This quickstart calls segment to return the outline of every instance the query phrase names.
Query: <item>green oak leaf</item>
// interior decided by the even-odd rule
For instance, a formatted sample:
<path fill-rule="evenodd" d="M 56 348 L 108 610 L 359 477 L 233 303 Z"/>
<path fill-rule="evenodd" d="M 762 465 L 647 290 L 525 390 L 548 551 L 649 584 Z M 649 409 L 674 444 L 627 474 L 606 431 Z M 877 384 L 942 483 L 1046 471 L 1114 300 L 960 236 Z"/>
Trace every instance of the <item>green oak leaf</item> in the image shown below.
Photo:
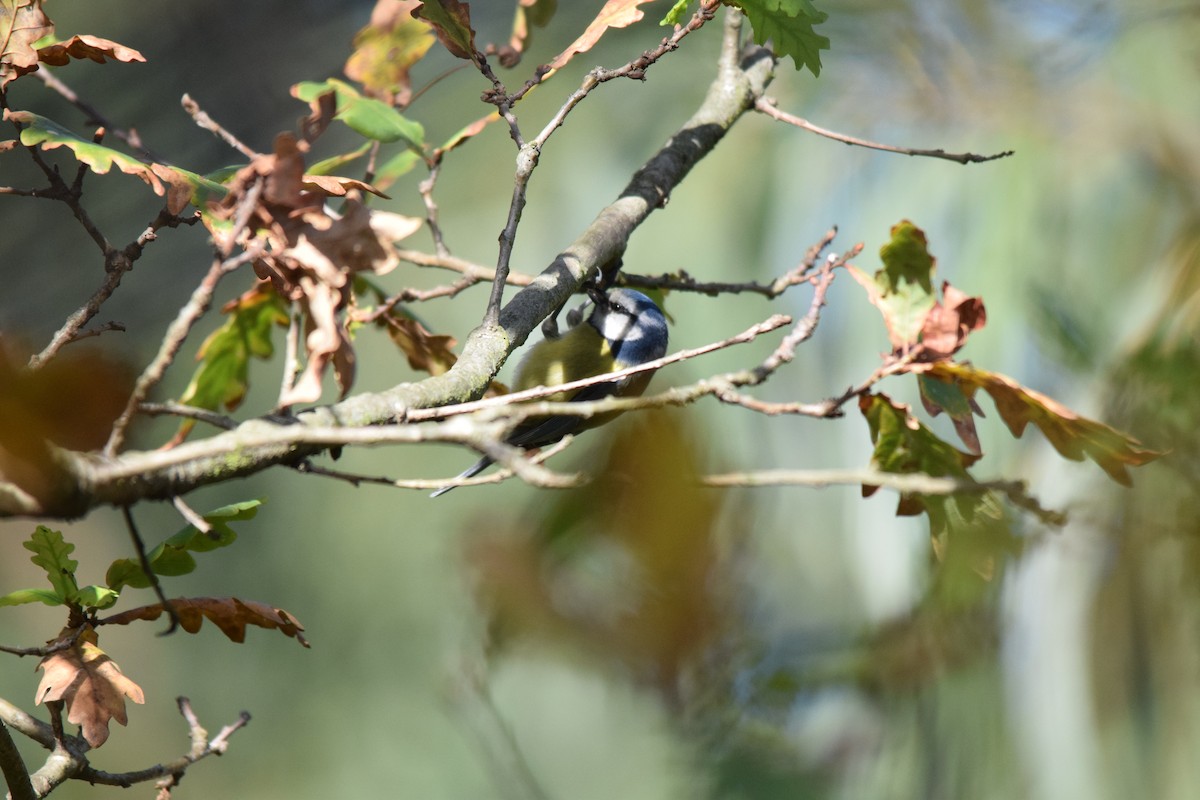
<path fill-rule="evenodd" d="M 349 84 L 336 79 L 329 79 L 322 82 L 302 82 L 293 86 L 291 92 L 293 96 L 305 102 L 312 102 L 322 95 L 332 92 L 336 95 L 336 109 L 335 117 L 366 138 L 386 143 L 401 142 L 416 150 L 424 149 L 424 129 L 420 124 L 406 118 L 395 108 L 379 100 L 363 96 Z"/>
<path fill-rule="evenodd" d="M 149 551 L 146 556 L 153 572 L 160 576 L 176 576 L 190 573 L 197 565 L 191 553 L 206 552 L 232 544 L 238 536 L 229 523 L 254 518 L 263 500 L 255 499 L 225 506 L 207 513 L 203 517 L 213 529 L 206 534 L 190 524 Z M 113 561 L 106 573 L 106 582 L 109 589 L 115 592 L 126 586 L 137 588 L 148 588 L 152 581 L 142 568 L 139 559 L 127 559 Z"/>
<path fill-rule="evenodd" d="M 830 39 L 815 32 L 812 27 L 823 22 L 829 17 L 825 12 L 819 11 L 810 0 L 725 0 L 728 4 L 736 6 L 744 12 L 751 25 L 755 44 L 764 44 L 768 39 L 772 41 L 774 52 L 781 56 L 788 56 L 792 58 L 798 70 L 807 67 L 815 76 L 819 76 L 821 67 L 820 51 L 830 49 Z"/>
<path fill-rule="evenodd" d="M 69 557 L 76 547 L 72 544 L 65 541 L 61 532 L 39 525 L 29 539 L 22 546 L 34 553 L 30 560 L 36 565 L 44 569 L 56 595 L 62 603 L 69 603 L 74 601 L 78 593 L 78 588 L 74 574 L 79 562 Z"/>

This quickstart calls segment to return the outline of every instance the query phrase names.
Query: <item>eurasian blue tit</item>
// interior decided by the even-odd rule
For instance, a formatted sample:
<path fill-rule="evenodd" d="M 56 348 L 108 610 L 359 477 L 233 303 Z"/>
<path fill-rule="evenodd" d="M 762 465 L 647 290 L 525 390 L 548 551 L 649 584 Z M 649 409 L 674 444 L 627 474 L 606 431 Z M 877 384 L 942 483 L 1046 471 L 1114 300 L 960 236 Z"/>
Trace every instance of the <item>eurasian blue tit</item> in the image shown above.
<path fill-rule="evenodd" d="M 558 337 L 544 339 L 532 348 L 518 366 L 513 383 L 514 392 L 542 386 L 554 386 L 643 364 L 664 357 L 668 343 L 668 327 L 662 311 L 648 296 L 630 289 L 620 288 L 593 295 L 594 309 L 587 319 Z M 607 422 L 620 412 L 614 412 L 586 418 L 573 416 L 533 417 L 519 425 L 506 440 L 508 444 L 527 449 L 547 446 L 566 436 Z M 652 372 L 645 372 L 614 381 L 592 385 L 570 392 L 561 392 L 544 398 L 551 401 L 590 401 L 612 396 L 632 397 L 642 394 L 652 377 Z M 458 479 L 474 477 L 494 462 L 485 457 L 459 475 Z M 447 486 L 433 492 L 434 498 L 455 487 Z"/>

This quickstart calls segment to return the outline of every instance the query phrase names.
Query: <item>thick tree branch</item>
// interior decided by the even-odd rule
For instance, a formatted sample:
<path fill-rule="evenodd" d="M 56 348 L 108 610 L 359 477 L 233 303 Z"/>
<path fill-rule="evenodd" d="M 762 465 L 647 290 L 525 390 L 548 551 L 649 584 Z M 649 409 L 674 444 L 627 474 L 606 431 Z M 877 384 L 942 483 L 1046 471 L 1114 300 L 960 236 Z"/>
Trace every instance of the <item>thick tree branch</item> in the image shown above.
<path fill-rule="evenodd" d="M 698 111 L 635 175 L 617 200 L 602 210 L 594 222 L 543 271 L 505 305 L 495 326 L 482 326 L 469 334 L 458 362 L 445 374 L 305 412 L 286 423 L 259 419 L 243 423 L 237 429 L 164 452 L 130 452 L 111 457 L 57 450 L 48 465 L 38 465 L 44 480 L 35 488 L 0 481 L 0 516 L 76 517 L 101 504 L 122 505 L 145 499 L 166 499 L 203 486 L 259 472 L 274 465 L 296 466 L 332 445 L 351 443 L 357 436 L 347 428 L 403 422 L 409 411 L 480 398 L 510 353 L 524 342 L 534 328 L 569 299 L 588 275 L 621 255 L 630 236 L 652 211 L 662 206 L 691 169 L 718 144 L 731 127 L 762 95 L 773 74 L 774 61 L 768 49 L 756 47 L 737 53 L 737 16 L 731 14 L 718 73 Z M 361 441 L 468 441 L 465 431 L 432 432 L 425 426 L 399 426 L 383 435 L 379 430 L 362 431 Z"/>

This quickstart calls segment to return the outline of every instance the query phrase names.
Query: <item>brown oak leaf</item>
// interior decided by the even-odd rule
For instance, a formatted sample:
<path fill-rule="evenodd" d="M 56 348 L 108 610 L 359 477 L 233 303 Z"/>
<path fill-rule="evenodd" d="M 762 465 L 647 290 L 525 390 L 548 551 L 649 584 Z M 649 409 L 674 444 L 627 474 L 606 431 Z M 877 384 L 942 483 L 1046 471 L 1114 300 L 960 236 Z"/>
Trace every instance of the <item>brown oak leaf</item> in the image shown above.
<path fill-rule="evenodd" d="M 180 625 L 187 633 L 197 633 L 206 618 L 218 627 L 228 638 L 237 643 L 244 643 L 247 625 L 270 629 L 276 629 L 288 636 L 294 638 L 307 649 L 310 645 L 303 635 L 304 626 L 286 611 L 261 602 L 245 600 L 234 597 L 199 597 L 195 598 L 177 598 L 169 600 L 179 619 Z M 153 621 L 163 614 L 163 607 L 161 603 L 131 609 L 105 618 L 100 623 L 125 625 L 137 620 Z"/>
<path fill-rule="evenodd" d="M 590 50 L 609 29 L 627 27 L 641 20 L 645 13 L 636 7 L 650 0 L 608 0 L 583 33 L 548 65 L 552 69 L 557 70 L 564 66 L 576 55 Z"/>
<path fill-rule="evenodd" d="M 949 358 L 965 344 L 968 335 L 986 325 L 986 311 L 981 298 L 968 296 L 945 281 L 942 286 L 942 299 L 936 302 L 925 319 L 921 332 L 922 360 L 941 360 Z"/>
<path fill-rule="evenodd" d="M 143 691 L 137 684 L 122 674 L 116 663 L 97 646 L 98 636 L 90 627 L 82 633 L 71 647 L 54 653 L 43 659 L 37 667 L 44 673 L 35 694 L 35 704 L 60 701 L 65 704 L 68 722 L 81 726 L 84 739 L 93 747 L 100 747 L 108 739 L 110 719 L 126 726 L 127 720 L 125 697 L 139 704 L 145 703 Z M 70 635 L 72 631 L 66 630 L 59 636 Z"/>
<path fill-rule="evenodd" d="M 54 24 L 42 10 L 42 0 L 17 0 L 13 2 L 0 3 L 0 90 L 21 75 L 37 69 L 39 57 L 32 45 L 38 40 L 54 32 Z"/>
<path fill-rule="evenodd" d="M 423 371 L 436 376 L 444 373 L 452 367 L 458 358 L 451 349 L 458 343 L 452 336 L 434 334 L 418 321 L 412 318 L 395 313 L 389 313 L 382 318 L 388 329 L 389 336 L 405 355 L 411 368 L 418 371 Z"/>
<path fill-rule="evenodd" d="M 146 62 L 145 57 L 138 51 L 110 40 L 90 35 L 74 35 L 69 39 L 39 48 L 37 52 L 40 62 L 55 66 L 64 66 L 72 59 L 89 59 L 98 63 L 104 63 L 108 60 L 127 62 Z"/>

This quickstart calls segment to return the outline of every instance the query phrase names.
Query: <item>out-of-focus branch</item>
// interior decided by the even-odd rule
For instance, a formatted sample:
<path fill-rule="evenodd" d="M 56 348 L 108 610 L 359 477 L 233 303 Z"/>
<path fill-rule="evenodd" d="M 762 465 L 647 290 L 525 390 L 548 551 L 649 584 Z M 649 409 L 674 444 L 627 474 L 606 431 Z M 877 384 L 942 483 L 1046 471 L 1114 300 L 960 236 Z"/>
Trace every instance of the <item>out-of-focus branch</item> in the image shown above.
<path fill-rule="evenodd" d="M 38 800 L 33 788 L 28 771 L 5 723 L 0 719 L 0 772 L 4 776 L 11 800 Z"/>

